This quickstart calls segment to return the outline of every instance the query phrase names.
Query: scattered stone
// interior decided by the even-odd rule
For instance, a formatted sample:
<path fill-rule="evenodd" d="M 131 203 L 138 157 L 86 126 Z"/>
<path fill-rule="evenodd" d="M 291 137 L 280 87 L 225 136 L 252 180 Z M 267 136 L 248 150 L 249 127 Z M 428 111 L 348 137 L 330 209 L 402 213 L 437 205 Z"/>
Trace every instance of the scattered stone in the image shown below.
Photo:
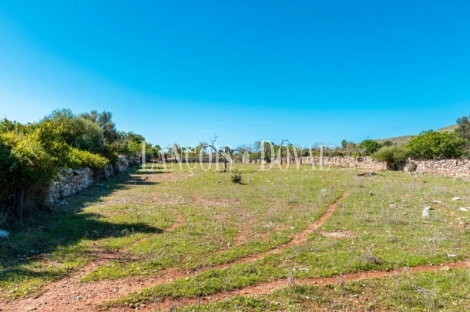
<path fill-rule="evenodd" d="M 460 207 L 459 210 L 466 212 L 470 211 L 468 209 L 464 207 Z"/>
<path fill-rule="evenodd" d="M 458 201 L 461 199 L 458 197 L 454 197 L 453 196 L 452 201 Z"/>
<path fill-rule="evenodd" d="M 425 207 L 422 211 L 422 215 L 425 219 L 426 218 L 430 216 L 429 211 L 431 210 L 435 210 L 432 207 L 429 206 Z"/>
<path fill-rule="evenodd" d="M 357 174 L 357 176 L 366 177 L 370 177 L 378 174 L 372 171 L 371 172 L 361 173 Z"/>

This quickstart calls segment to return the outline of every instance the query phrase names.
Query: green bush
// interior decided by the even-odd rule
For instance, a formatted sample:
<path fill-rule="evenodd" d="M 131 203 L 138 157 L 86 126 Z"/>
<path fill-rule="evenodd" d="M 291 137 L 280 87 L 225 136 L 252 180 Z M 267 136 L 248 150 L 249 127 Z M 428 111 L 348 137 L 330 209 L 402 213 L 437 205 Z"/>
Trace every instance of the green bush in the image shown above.
<path fill-rule="evenodd" d="M 241 171 L 238 170 L 235 174 L 231 176 L 231 181 L 236 184 L 241 184 L 242 182 L 242 176 Z"/>
<path fill-rule="evenodd" d="M 69 155 L 69 166 L 74 169 L 81 167 L 88 167 L 96 170 L 103 169 L 106 164 L 108 163 L 108 159 L 96 154 L 91 153 L 87 151 L 82 151 L 75 148 L 71 148 Z"/>
<path fill-rule="evenodd" d="M 118 159 L 117 151 L 121 144 L 127 149 L 128 142 L 143 141 L 143 137 L 134 133 L 122 134 L 118 133 L 112 120 L 112 114 L 108 112 L 98 113 L 94 110 L 89 114 L 76 115 L 67 109 L 53 111 L 39 123 L 23 124 L 5 119 L 0 121 L 0 221 L 6 216 L 16 219 L 21 219 L 26 208 L 42 206 L 44 198 L 52 180 L 55 178 L 60 167 L 70 167 L 75 169 L 81 167 L 89 167 L 100 171 L 108 162 L 115 163 Z M 148 144 L 148 150 L 152 153 L 152 146 Z M 134 143 L 133 147 L 140 145 Z"/>
<path fill-rule="evenodd" d="M 363 140 L 359 145 L 359 147 L 362 151 L 363 149 L 363 153 L 365 156 L 369 156 L 377 151 L 381 146 L 382 145 L 373 140 Z"/>
<path fill-rule="evenodd" d="M 95 169 L 102 169 L 108 161 L 106 158 L 89 152 L 70 147 L 65 141 L 60 130 L 53 122 L 45 121 L 39 124 L 31 124 L 23 125 L 5 120 L 0 123 L 0 216 L 8 215 L 12 218 L 21 219 L 26 208 L 42 206 L 44 197 L 52 181 L 56 176 L 59 167 L 69 167 L 76 168 L 86 166 Z"/>
<path fill-rule="evenodd" d="M 394 145 L 390 146 L 385 146 L 379 149 L 379 150 L 370 156 L 377 161 L 383 161 L 387 162 L 387 167 L 392 170 L 399 170 L 401 166 L 406 160 L 409 156 L 409 150 L 405 146 L 399 145 Z"/>
<path fill-rule="evenodd" d="M 49 123 L 37 124 L 31 124 L 20 126 L 16 125 L 14 130 L 7 126 L 12 123 L 4 119 L 1 124 L 2 133 L 0 133 L 0 155 L 2 162 L 0 169 L 0 189 L 7 195 L 2 197 L 0 203 L 0 208 L 3 214 L 9 214 L 16 218 L 21 219 L 23 215 L 23 208 L 25 203 L 30 201 L 40 205 L 43 202 L 37 199 L 42 198 L 52 179 L 54 178 L 59 167 L 68 164 L 68 157 L 69 147 L 62 138 L 59 131 Z"/>
<path fill-rule="evenodd" d="M 415 137 L 408 142 L 407 146 L 410 152 L 410 156 L 414 159 L 442 159 L 457 158 L 462 156 L 465 143 L 465 140 L 461 138 L 454 132 L 435 132 L 431 130 L 430 131 L 426 131 Z"/>

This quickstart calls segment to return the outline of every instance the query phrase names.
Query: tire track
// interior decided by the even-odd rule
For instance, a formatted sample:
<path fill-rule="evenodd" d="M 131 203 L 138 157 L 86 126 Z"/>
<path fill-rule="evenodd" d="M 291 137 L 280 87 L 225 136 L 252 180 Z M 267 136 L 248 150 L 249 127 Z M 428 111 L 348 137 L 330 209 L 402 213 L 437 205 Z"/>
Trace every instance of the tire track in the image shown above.
<path fill-rule="evenodd" d="M 260 260 L 264 258 L 265 256 L 279 253 L 290 247 L 306 242 L 309 236 L 314 232 L 318 231 L 325 222 L 331 217 L 335 210 L 337 205 L 341 203 L 348 194 L 346 191 L 342 190 L 342 195 L 332 203 L 328 207 L 326 212 L 318 219 L 313 223 L 303 230 L 295 234 L 292 239 L 288 242 L 277 246 L 265 252 L 242 258 L 236 259 L 233 261 L 229 262 L 219 265 L 214 266 L 210 269 L 221 269 L 227 267 L 227 265 L 234 265 L 243 264 Z"/>
<path fill-rule="evenodd" d="M 425 265 L 413 267 L 405 267 L 394 270 L 382 271 L 369 271 L 354 273 L 350 273 L 323 278 L 310 278 L 294 279 L 295 286 L 315 286 L 340 285 L 346 282 L 349 282 L 394 276 L 423 272 L 441 271 L 445 269 L 455 269 L 470 268 L 470 260 L 463 260 L 465 261 L 436 265 Z M 164 310 L 175 306 L 180 307 L 191 305 L 208 305 L 219 301 L 232 299 L 236 296 L 252 296 L 268 294 L 287 287 L 292 287 L 291 283 L 287 281 L 288 280 L 284 278 L 273 281 L 250 286 L 227 292 L 205 296 L 195 299 L 182 298 L 178 300 L 165 300 L 156 307 Z M 139 310 L 144 311 L 153 311 L 151 306 Z M 128 308 L 123 311 L 128 311 Z"/>

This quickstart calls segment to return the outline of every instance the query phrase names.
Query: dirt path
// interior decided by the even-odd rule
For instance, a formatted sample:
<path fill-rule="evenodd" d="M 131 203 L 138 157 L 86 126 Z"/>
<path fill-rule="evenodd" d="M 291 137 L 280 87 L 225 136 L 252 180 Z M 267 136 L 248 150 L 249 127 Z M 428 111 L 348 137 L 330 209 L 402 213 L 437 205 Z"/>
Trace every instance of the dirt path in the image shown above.
<path fill-rule="evenodd" d="M 327 210 L 320 218 L 303 230 L 295 234 L 293 238 L 288 242 L 284 244 L 279 245 L 269 250 L 269 251 L 242 258 L 240 258 L 228 263 L 226 263 L 212 267 L 212 269 L 221 269 L 227 267 L 227 264 L 234 265 L 247 263 L 260 260 L 266 256 L 273 254 L 277 254 L 292 246 L 298 245 L 305 242 L 312 233 L 319 230 L 324 223 L 329 219 L 334 212 L 337 205 L 341 203 L 348 194 L 346 191 L 342 191 L 342 195 L 336 201 L 329 205 Z"/>
<path fill-rule="evenodd" d="M 407 268 L 407 267 L 391 271 L 372 271 L 346 274 L 323 278 L 315 278 L 295 279 L 295 285 L 312 286 L 322 286 L 336 284 L 340 284 L 346 282 L 356 281 L 400 275 L 411 273 L 436 271 L 440 271 L 446 269 L 470 268 L 470 261 L 459 262 L 432 266 L 428 265 Z M 228 292 L 215 294 L 216 295 L 206 296 L 196 299 L 189 299 L 183 298 L 177 301 L 166 300 L 163 303 L 150 305 L 139 309 L 142 311 L 152 311 L 152 309 L 161 309 L 165 310 L 173 306 L 183 307 L 189 305 L 196 305 L 200 304 L 205 305 L 222 300 L 230 299 L 236 296 L 250 296 L 268 294 L 285 287 L 289 287 L 289 282 L 285 279 L 281 279 L 270 282 L 254 285 Z M 127 312 L 129 308 L 123 310 Z"/>
<path fill-rule="evenodd" d="M 0 311 L 52 311 L 56 312 L 63 311 L 86 311 L 95 310 L 92 307 L 97 305 L 102 302 L 118 298 L 140 289 L 145 288 L 157 283 L 170 282 L 169 277 L 171 272 L 169 272 L 161 278 L 154 278 L 146 280 L 142 280 L 138 278 L 117 280 L 104 280 L 97 282 L 86 283 L 81 281 L 83 277 L 109 262 L 126 256 L 126 252 L 130 247 L 154 236 L 150 236 L 136 241 L 124 249 L 112 253 L 103 251 L 96 246 L 94 250 L 95 259 L 91 261 L 85 266 L 69 276 L 45 286 L 41 291 L 32 298 L 26 298 L 13 301 L 9 303 L 0 303 Z M 177 213 L 177 218 L 175 222 L 161 233 L 154 235 L 161 235 L 173 231 L 181 225 L 184 221 L 184 217 L 181 213 Z"/>

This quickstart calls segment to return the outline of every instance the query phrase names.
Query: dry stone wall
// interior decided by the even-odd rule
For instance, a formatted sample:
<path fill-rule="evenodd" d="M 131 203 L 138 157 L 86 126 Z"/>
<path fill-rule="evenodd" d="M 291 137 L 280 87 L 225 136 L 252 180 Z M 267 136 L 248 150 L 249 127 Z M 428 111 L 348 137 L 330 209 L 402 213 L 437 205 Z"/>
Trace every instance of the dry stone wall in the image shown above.
<path fill-rule="evenodd" d="M 465 177 L 470 176 L 470 160 L 464 159 L 427 160 L 416 160 L 408 159 L 402 169 L 405 172 L 411 172 L 441 175 L 460 177 Z M 357 168 L 369 170 L 384 170 L 388 168 L 385 162 L 377 162 L 369 157 L 362 157 L 358 158 L 346 156 L 344 157 L 336 156 L 334 157 L 324 157 L 323 162 L 323 166 L 326 167 L 330 166 L 337 167 Z M 316 166 L 320 166 L 320 157 L 313 157 L 313 164 Z M 312 158 L 308 157 L 303 157 L 303 163 L 312 163 Z"/>
<path fill-rule="evenodd" d="M 116 164 L 107 164 L 103 170 L 95 171 L 89 168 L 82 168 L 75 170 L 68 168 L 64 168 L 59 170 L 56 180 L 51 183 L 48 194 L 46 197 L 46 204 L 50 204 L 56 202 L 60 202 L 65 198 L 80 191 L 85 188 L 86 188 L 98 180 L 107 179 L 113 175 L 127 171 L 130 166 L 139 163 L 138 159 L 130 159 L 123 156 L 120 156 Z"/>
<path fill-rule="evenodd" d="M 427 173 L 441 175 L 460 177 L 466 177 L 470 176 L 470 160 L 464 159 L 448 159 L 444 160 L 408 160 L 403 170 L 403 171 L 408 172 Z"/>
<path fill-rule="evenodd" d="M 371 170 L 384 170 L 388 168 L 385 162 L 375 162 L 372 158 L 368 157 L 351 157 L 347 156 L 345 157 L 337 156 L 332 157 L 323 157 L 323 167 L 327 167 L 330 166 L 334 167 L 353 168 L 357 168 Z M 305 157 L 305 163 L 312 163 L 316 166 L 321 166 L 321 157 Z"/>
<path fill-rule="evenodd" d="M 403 172 L 411 172 L 450 176 L 461 177 L 466 177 L 470 176 L 470 160 L 464 159 L 427 160 L 416 160 L 408 159 L 401 169 Z M 367 156 L 363 157 L 339 156 L 329 157 L 323 156 L 323 169 L 330 167 L 355 168 L 369 170 L 386 170 L 387 168 L 386 162 L 375 162 L 372 158 Z M 301 163 L 313 165 L 319 169 L 321 166 L 322 161 L 320 157 L 302 157 Z M 263 163 L 267 165 L 265 161 L 256 160 L 251 163 Z M 291 158 L 290 162 L 295 164 L 295 159 Z M 283 164 L 287 164 L 287 159 L 283 159 Z M 275 159 L 274 163 L 277 164 L 279 161 Z"/>

